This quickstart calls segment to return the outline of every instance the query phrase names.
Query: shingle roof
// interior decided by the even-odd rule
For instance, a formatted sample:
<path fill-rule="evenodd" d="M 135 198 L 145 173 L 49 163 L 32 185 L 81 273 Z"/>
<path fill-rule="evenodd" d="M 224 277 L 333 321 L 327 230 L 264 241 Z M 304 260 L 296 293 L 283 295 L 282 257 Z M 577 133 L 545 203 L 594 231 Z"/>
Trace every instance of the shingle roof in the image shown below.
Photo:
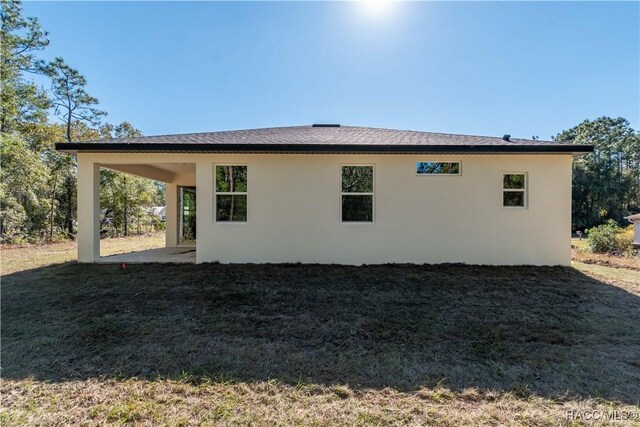
<path fill-rule="evenodd" d="M 558 143 L 550 141 L 515 139 L 505 140 L 501 137 L 478 136 L 349 126 L 318 127 L 310 126 L 301 126 L 168 135 L 150 136 L 85 142 L 56 144 L 56 149 L 68 151 L 236 151 L 351 152 L 412 152 L 437 151 L 450 152 L 469 151 L 488 152 L 581 152 L 593 151 L 591 146 Z"/>

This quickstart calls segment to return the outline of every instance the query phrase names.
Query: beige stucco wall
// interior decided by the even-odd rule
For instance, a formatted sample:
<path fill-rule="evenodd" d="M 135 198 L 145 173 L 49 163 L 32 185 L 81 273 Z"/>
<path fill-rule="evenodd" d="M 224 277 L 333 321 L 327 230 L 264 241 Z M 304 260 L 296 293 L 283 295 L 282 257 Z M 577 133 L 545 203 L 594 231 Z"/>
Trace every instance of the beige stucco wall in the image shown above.
<path fill-rule="evenodd" d="M 197 262 L 251 263 L 271 262 L 336 263 L 353 264 L 397 262 L 422 263 L 460 262 L 478 264 L 507 264 L 570 265 L 571 197 L 571 155 L 374 155 L 244 154 L 80 154 L 79 165 L 83 163 L 187 162 L 196 162 L 197 208 Z M 341 224 L 340 207 L 341 164 L 374 164 L 375 170 L 374 224 Z M 246 164 L 248 168 L 248 222 L 240 224 L 216 223 L 214 217 L 213 179 L 215 163 L 228 164 Z M 506 209 L 502 207 L 502 174 L 506 172 L 526 172 L 528 177 L 527 209 Z M 461 161 L 462 176 L 416 176 L 416 161 Z"/>

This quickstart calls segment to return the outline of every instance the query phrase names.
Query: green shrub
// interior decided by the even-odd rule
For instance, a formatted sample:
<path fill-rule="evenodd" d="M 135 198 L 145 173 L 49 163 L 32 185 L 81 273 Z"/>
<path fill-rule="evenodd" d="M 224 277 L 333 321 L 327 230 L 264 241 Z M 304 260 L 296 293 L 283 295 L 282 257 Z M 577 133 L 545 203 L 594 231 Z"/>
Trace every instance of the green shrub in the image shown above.
<path fill-rule="evenodd" d="M 152 216 L 151 220 L 152 228 L 153 230 L 158 231 L 165 231 L 166 229 L 166 223 L 162 221 L 159 217 L 155 216 Z"/>
<path fill-rule="evenodd" d="M 626 229 L 620 228 L 614 220 L 609 221 L 596 227 L 592 228 L 588 230 L 588 248 L 590 252 L 597 253 L 605 253 L 615 255 L 624 255 L 630 252 L 632 248 L 632 234 Z"/>

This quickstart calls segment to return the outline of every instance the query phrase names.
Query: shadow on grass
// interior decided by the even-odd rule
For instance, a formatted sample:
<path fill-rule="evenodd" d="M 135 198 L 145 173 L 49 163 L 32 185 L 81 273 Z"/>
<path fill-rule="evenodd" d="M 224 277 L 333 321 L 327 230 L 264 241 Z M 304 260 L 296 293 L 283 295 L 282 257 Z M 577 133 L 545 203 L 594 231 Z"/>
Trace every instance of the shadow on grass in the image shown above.
<path fill-rule="evenodd" d="M 454 265 L 425 266 L 393 265 L 356 267 L 329 265 L 131 265 L 124 271 L 113 265 L 83 265 L 69 263 L 3 276 L 2 303 L 2 370 L 4 378 L 58 381 L 96 377 L 194 377 L 246 381 L 278 379 L 287 383 L 347 384 L 354 389 L 392 387 L 403 391 L 440 383 L 457 391 L 471 387 L 553 397 L 595 397 L 637 404 L 640 393 L 640 297 L 589 277 L 569 267 L 489 267 Z"/>

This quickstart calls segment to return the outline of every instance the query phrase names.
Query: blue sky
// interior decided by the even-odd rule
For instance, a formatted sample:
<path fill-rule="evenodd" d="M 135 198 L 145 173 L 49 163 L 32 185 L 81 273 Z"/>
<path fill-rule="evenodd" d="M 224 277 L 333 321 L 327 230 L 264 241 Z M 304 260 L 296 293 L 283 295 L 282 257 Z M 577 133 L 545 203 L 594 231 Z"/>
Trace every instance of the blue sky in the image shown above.
<path fill-rule="evenodd" d="M 394 3 L 377 6 L 364 3 L 176 2 L 99 3 L 81 2 L 24 3 L 25 15 L 38 17 L 50 33 L 51 45 L 42 55 L 47 60 L 59 55 L 88 78 L 88 91 L 99 99 L 111 123 L 128 120 L 147 135 L 306 124 L 327 122 L 364 126 L 501 136 L 506 133 L 527 138 L 537 134 L 543 140 L 588 118 L 605 115 L 626 117 L 637 130 L 640 126 L 640 6 L 639 2 L 616 3 L 575 2 L 499 3 Z"/>

